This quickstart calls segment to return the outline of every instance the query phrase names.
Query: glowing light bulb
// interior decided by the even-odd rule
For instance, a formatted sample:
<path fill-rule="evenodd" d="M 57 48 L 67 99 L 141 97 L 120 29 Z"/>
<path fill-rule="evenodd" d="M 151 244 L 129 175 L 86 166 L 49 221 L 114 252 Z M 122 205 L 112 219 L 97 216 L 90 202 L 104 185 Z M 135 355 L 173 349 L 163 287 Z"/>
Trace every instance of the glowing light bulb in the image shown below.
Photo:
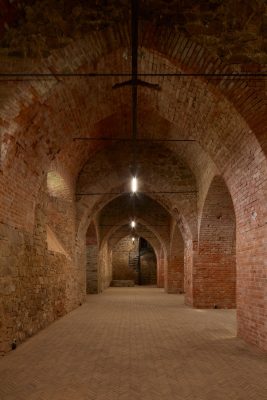
<path fill-rule="evenodd" d="M 132 237 L 132 241 L 134 244 L 135 240 L 135 237 Z"/>
<path fill-rule="evenodd" d="M 137 191 L 137 179 L 138 178 L 134 177 L 132 179 L 131 185 L 131 189 L 133 193 L 136 193 Z"/>
<path fill-rule="evenodd" d="M 136 224 L 136 223 L 133 219 L 131 222 L 131 227 L 134 228 L 135 228 Z"/>

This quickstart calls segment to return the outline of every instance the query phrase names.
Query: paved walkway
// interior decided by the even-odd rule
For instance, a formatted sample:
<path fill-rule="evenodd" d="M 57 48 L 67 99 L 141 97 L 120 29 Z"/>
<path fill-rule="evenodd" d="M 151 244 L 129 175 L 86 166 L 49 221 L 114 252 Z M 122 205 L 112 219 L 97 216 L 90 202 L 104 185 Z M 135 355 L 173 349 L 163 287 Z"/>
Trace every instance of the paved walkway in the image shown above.
<path fill-rule="evenodd" d="M 161 289 L 149 288 L 110 288 L 104 294 L 88 296 L 86 304 L 56 322 L 20 346 L 14 351 L 0 359 L 0 400 L 177 400 L 267 400 L 267 357 L 235 337 L 235 313 L 231 310 L 196 310 L 183 306 L 183 296 L 165 294 Z"/>

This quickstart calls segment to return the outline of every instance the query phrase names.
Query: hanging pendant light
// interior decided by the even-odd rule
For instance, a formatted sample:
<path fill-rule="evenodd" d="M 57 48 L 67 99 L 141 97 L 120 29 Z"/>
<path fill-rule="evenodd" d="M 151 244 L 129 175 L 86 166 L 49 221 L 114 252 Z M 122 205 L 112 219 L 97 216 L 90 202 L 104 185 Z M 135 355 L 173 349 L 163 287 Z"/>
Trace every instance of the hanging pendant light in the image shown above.
<path fill-rule="evenodd" d="M 131 183 L 131 191 L 134 193 L 138 192 L 137 191 L 137 183 L 138 185 L 137 180 L 137 178 L 135 177 L 133 177 Z"/>

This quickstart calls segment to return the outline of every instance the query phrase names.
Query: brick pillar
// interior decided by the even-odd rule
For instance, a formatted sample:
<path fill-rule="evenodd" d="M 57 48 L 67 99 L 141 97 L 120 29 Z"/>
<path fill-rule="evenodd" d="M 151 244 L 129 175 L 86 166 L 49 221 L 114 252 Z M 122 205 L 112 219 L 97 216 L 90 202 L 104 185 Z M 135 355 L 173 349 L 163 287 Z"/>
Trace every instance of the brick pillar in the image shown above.
<path fill-rule="evenodd" d="M 193 306 L 201 308 L 234 308 L 236 305 L 236 272 L 235 241 L 235 215 L 232 200 L 224 181 L 220 176 L 216 176 L 211 183 L 205 202 L 202 214 L 199 237 L 198 253 L 194 260 L 193 273 Z"/>
<path fill-rule="evenodd" d="M 157 270 L 157 286 L 160 288 L 164 288 L 164 269 L 165 263 L 164 252 L 162 248 L 159 255 L 157 265 L 158 263 Z"/>
<path fill-rule="evenodd" d="M 86 294 L 94 294 L 99 292 L 99 280 L 98 261 L 99 255 L 96 232 L 94 223 L 92 222 L 89 227 L 86 236 Z"/>
<path fill-rule="evenodd" d="M 168 265 L 167 280 L 167 284 L 166 291 L 169 293 L 184 293 L 184 243 L 183 238 L 179 229 L 177 225 L 174 225 L 170 245 L 170 252 Z"/>

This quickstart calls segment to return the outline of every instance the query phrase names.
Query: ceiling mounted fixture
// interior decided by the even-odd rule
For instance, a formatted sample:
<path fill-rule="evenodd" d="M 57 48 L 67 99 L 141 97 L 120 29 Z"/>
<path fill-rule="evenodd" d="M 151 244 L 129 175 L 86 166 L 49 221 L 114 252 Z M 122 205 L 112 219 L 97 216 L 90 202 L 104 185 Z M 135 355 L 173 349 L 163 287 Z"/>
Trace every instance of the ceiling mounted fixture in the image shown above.
<path fill-rule="evenodd" d="M 136 193 L 137 192 L 137 188 L 138 184 L 137 179 L 138 178 L 134 177 L 132 179 L 131 185 L 131 189 L 132 193 Z"/>
<path fill-rule="evenodd" d="M 133 219 L 131 222 L 131 228 L 135 228 L 136 227 L 136 223 Z"/>

